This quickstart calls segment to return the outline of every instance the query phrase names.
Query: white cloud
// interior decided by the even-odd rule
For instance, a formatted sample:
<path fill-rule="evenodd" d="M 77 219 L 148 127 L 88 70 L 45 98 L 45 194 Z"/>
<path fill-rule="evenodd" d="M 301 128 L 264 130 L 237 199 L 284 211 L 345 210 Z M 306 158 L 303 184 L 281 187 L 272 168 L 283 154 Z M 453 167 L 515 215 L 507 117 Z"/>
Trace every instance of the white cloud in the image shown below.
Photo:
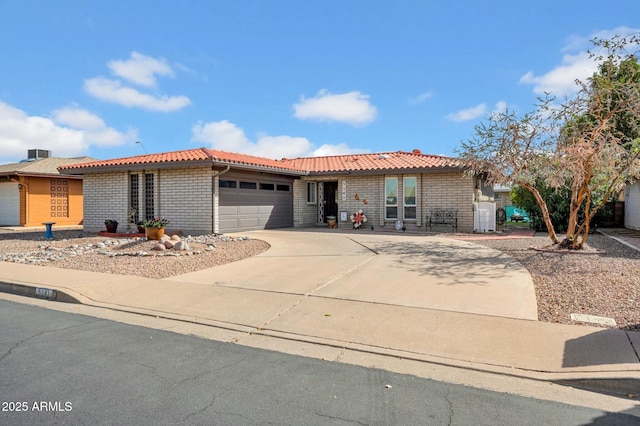
<path fill-rule="evenodd" d="M 312 152 L 311 156 L 325 156 L 344 155 L 349 154 L 364 153 L 369 152 L 369 150 L 365 150 L 353 148 L 348 147 L 344 142 L 339 144 L 332 145 L 328 144 L 324 144 L 319 147 Z"/>
<path fill-rule="evenodd" d="M 158 59 L 135 52 L 132 52 L 129 60 L 111 60 L 107 65 L 117 78 L 112 79 L 101 76 L 94 77 L 84 81 L 84 90 L 90 95 L 101 100 L 129 107 L 137 107 L 152 111 L 169 112 L 179 110 L 191 104 L 191 100 L 185 96 L 170 96 L 153 93 L 145 93 L 124 83 L 121 79 L 134 84 L 153 89 L 157 87 L 156 76 L 174 77 L 174 72 L 170 65 L 163 59 Z"/>
<path fill-rule="evenodd" d="M 375 120 L 377 113 L 377 109 L 369 102 L 369 96 L 356 91 L 340 94 L 332 94 L 325 90 L 320 90 L 315 97 L 307 99 L 303 97 L 300 102 L 294 105 L 294 116 L 299 119 L 306 119 L 330 122 L 339 122 L 357 126 L 362 126 L 370 123 Z"/>
<path fill-rule="evenodd" d="M 128 107 L 138 107 L 152 111 L 169 112 L 179 110 L 191 104 L 190 98 L 183 96 L 159 96 L 143 93 L 132 87 L 125 86 L 118 80 L 113 80 L 102 77 L 97 77 L 85 80 L 84 85 L 85 91 L 96 98 Z"/>
<path fill-rule="evenodd" d="M 504 101 L 498 101 L 495 107 L 491 113 L 492 115 L 495 114 L 500 114 L 506 112 L 509 107 L 509 105 Z"/>
<path fill-rule="evenodd" d="M 207 123 L 198 123 L 192 127 L 193 136 L 192 140 L 202 142 L 209 143 L 213 149 L 233 152 L 248 153 L 247 150 L 251 143 L 245 135 L 243 130 L 227 120 Z"/>
<path fill-rule="evenodd" d="M 597 65 L 592 59 L 590 59 L 587 52 L 583 52 L 575 55 L 566 55 L 562 58 L 562 64 L 542 75 L 536 76 L 532 72 L 528 72 L 520 78 L 520 83 L 527 84 L 532 84 L 534 93 L 541 94 L 548 92 L 558 96 L 568 95 L 575 92 L 579 89 L 575 83 L 576 79 L 584 80 L 590 76 L 596 71 Z"/>
<path fill-rule="evenodd" d="M 307 139 L 303 137 L 294 137 L 285 135 L 275 136 L 262 135 L 258 137 L 257 141 L 250 148 L 249 154 L 270 158 L 280 159 L 283 158 L 294 158 L 308 156 L 312 148 L 312 143 Z"/>
<path fill-rule="evenodd" d="M 87 111 L 77 108 L 66 108 L 54 111 L 51 118 L 35 116 L 30 116 L 23 111 L 0 101 L 0 145 L 2 149 L 0 164 L 16 162 L 26 158 L 27 150 L 36 148 L 51 150 L 56 157 L 71 157 L 87 155 L 90 146 L 114 146 L 133 141 L 137 138 L 137 134 L 134 130 L 123 133 L 107 126 L 102 119 Z"/>
<path fill-rule="evenodd" d="M 313 156 L 347 154 L 355 151 L 343 143 L 334 145 L 325 144 L 317 148 L 307 138 L 284 135 L 276 136 L 258 135 L 255 142 L 247 138 L 243 130 L 227 120 L 205 123 L 200 122 L 192 127 L 192 141 L 206 143 L 210 148 L 225 151 L 242 153 L 276 159 Z"/>
<path fill-rule="evenodd" d="M 133 51 L 129 60 L 116 60 L 110 61 L 107 65 L 115 75 L 133 83 L 147 87 L 156 87 L 157 83 L 155 75 L 173 77 L 174 73 L 170 65 L 163 59 L 156 59 L 152 57 Z"/>
<path fill-rule="evenodd" d="M 433 93 L 431 92 L 425 92 L 415 97 L 410 99 L 409 102 L 410 103 L 415 105 L 420 104 L 433 97 Z"/>
<path fill-rule="evenodd" d="M 57 123 L 79 129 L 92 130 L 106 128 L 104 121 L 99 117 L 93 114 L 88 111 L 77 108 L 70 107 L 56 110 L 53 113 L 54 118 Z"/>
<path fill-rule="evenodd" d="M 593 49 L 593 44 L 589 41 L 595 38 L 604 39 L 609 39 L 616 35 L 624 36 L 633 33 L 638 33 L 640 29 L 634 29 L 626 27 L 619 27 L 611 30 L 603 30 L 586 37 L 572 36 L 562 50 L 564 54 L 559 65 L 544 74 L 537 75 L 530 71 L 525 74 L 520 78 L 519 82 L 523 84 L 529 84 L 533 85 L 533 91 L 537 94 L 544 94 L 546 91 L 560 97 L 573 94 L 579 89 L 575 82 L 577 80 L 584 81 L 594 73 L 597 69 L 597 63 L 589 57 L 587 50 Z"/>
<path fill-rule="evenodd" d="M 467 121 L 474 120 L 483 116 L 487 114 L 488 110 L 487 104 L 483 103 L 476 106 L 458 111 L 454 113 L 449 114 L 446 118 L 452 121 L 457 122 L 462 122 Z M 490 115 L 498 114 L 507 111 L 509 106 L 506 101 L 500 101 L 497 102 L 494 108 L 490 113 Z"/>
<path fill-rule="evenodd" d="M 458 111 L 454 113 L 447 115 L 448 119 L 455 122 L 462 122 L 476 119 L 486 114 L 488 107 L 483 103 L 476 106 Z"/>

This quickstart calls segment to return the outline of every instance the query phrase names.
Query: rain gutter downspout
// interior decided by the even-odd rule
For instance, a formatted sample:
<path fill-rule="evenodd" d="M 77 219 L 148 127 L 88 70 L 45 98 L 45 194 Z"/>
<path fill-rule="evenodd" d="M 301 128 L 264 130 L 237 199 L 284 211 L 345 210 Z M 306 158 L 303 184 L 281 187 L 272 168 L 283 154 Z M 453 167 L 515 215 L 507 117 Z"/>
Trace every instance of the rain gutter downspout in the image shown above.
<path fill-rule="evenodd" d="M 212 219 L 211 225 L 212 225 L 211 229 L 214 234 L 218 234 L 219 226 L 216 226 L 216 216 L 215 218 L 216 211 L 216 207 L 218 203 L 218 198 L 217 200 L 219 189 L 215 184 L 215 178 L 220 176 L 226 173 L 231 169 L 231 165 L 227 165 L 225 170 L 219 171 L 213 170 L 214 174 L 213 173 L 212 186 L 212 204 L 211 221 Z M 215 163 L 215 157 L 212 161 L 212 168 Z"/>

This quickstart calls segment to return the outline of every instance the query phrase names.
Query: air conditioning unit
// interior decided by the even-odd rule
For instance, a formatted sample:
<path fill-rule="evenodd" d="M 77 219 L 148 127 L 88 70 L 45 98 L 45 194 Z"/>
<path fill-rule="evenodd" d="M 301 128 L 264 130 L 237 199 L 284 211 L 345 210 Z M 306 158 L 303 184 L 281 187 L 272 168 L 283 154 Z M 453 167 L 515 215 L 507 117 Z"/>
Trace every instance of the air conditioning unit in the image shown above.
<path fill-rule="evenodd" d="M 47 158 L 51 157 L 51 151 L 49 150 L 35 149 L 29 149 L 28 151 L 28 155 L 27 160 L 30 161 L 34 161 L 40 159 Z"/>

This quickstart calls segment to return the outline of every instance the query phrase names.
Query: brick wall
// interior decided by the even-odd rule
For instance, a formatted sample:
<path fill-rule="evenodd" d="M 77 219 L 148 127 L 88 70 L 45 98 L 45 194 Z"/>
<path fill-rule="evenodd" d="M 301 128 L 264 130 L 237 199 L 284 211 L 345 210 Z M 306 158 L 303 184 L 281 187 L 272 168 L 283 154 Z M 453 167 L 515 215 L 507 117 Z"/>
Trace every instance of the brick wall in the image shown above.
<path fill-rule="evenodd" d="M 317 217 L 317 204 L 307 204 L 307 182 L 310 180 L 294 180 L 293 185 L 293 199 L 294 221 L 294 227 L 314 226 L 318 222 Z"/>
<path fill-rule="evenodd" d="M 84 230 L 93 232 L 105 230 L 104 220 L 108 219 L 116 219 L 119 223 L 118 231 L 122 230 L 126 228 L 128 208 L 129 192 L 127 176 L 126 172 L 116 173 L 109 173 L 85 174 L 83 177 Z"/>
<path fill-rule="evenodd" d="M 208 167 L 198 168 L 147 170 L 131 173 L 140 175 L 139 201 L 140 219 L 144 220 L 144 174 L 154 173 L 154 212 L 156 217 L 164 217 L 170 220 L 169 229 L 181 230 L 185 233 L 199 234 L 212 232 L 212 172 Z M 104 223 L 105 219 L 114 219 L 119 222 L 118 231 L 127 232 L 128 213 L 130 206 L 129 172 L 110 172 L 84 174 L 84 229 L 93 232 L 105 229 Z M 131 230 L 136 228 L 132 225 Z"/>
<path fill-rule="evenodd" d="M 306 183 L 310 181 L 338 181 L 338 220 L 340 220 L 340 212 L 347 211 L 347 222 L 339 222 L 340 226 L 351 227 L 350 215 L 361 209 L 368 219 L 367 226 L 373 225 L 376 227 L 391 228 L 395 226 L 396 219 L 389 220 L 385 219 L 385 177 L 398 177 L 398 215 L 408 230 L 425 230 L 425 220 L 430 208 L 454 208 L 458 210 L 458 230 L 462 232 L 473 232 L 473 215 L 474 179 L 464 177 L 461 172 L 448 172 L 444 173 L 400 174 L 352 176 L 305 177 L 294 183 L 294 226 L 299 227 L 317 225 L 317 205 L 306 204 L 307 190 Z M 418 198 L 416 209 L 416 220 L 403 220 L 403 177 L 416 177 Z M 342 199 L 344 182 L 345 200 Z"/>
<path fill-rule="evenodd" d="M 447 173 L 431 173 L 423 175 L 423 189 L 424 196 L 422 200 L 423 206 L 424 216 L 426 216 L 431 208 L 453 208 L 458 210 L 458 231 L 463 232 L 473 232 L 473 203 L 475 183 L 475 179 L 463 176 L 462 172 L 449 172 Z"/>
<path fill-rule="evenodd" d="M 340 226 L 352 227 L 350 216 L 360 210 L 364 213 L 368 220 L 365 226 L 380 226 L 384 224 L 384 211 L 381 207 L 381 201 L 383 200 L 384 184 L 384 176 L 340 176 L 338 179 L 338 213 L 347 211 L 347 220 L 344 222 L 340 222 Z M 346 198 L 343 201 L 343 192 Z"/>
<path fill-rule="evenodd" d="M 208 168 L 194 168 L 159 170 L 156 175 L 156 215 L 164 217 L 170 220 L 169 229 L 179 229 L 186 233 L 200 234 L 213 232 L 212 225 L 212 171 Z"/>

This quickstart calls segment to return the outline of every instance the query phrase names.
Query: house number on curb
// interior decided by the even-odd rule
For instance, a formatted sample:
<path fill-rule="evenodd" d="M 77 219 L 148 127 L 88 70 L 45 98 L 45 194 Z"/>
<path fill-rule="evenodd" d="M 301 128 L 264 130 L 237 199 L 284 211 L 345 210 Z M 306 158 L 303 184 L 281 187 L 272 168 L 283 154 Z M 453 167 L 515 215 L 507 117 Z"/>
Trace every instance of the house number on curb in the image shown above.
<path fill-rule="evenodd" d="M 54 299 L 55 294 L 53 289 L 43 288 L 36 288 L 35 291 L 35 297 L 40 298 L 50 299 Z"/>
<path fill-rule="evenodd" d="M 342 184 L 342 201 L 346 201 L 346 181 L 343 181 Z"/>

